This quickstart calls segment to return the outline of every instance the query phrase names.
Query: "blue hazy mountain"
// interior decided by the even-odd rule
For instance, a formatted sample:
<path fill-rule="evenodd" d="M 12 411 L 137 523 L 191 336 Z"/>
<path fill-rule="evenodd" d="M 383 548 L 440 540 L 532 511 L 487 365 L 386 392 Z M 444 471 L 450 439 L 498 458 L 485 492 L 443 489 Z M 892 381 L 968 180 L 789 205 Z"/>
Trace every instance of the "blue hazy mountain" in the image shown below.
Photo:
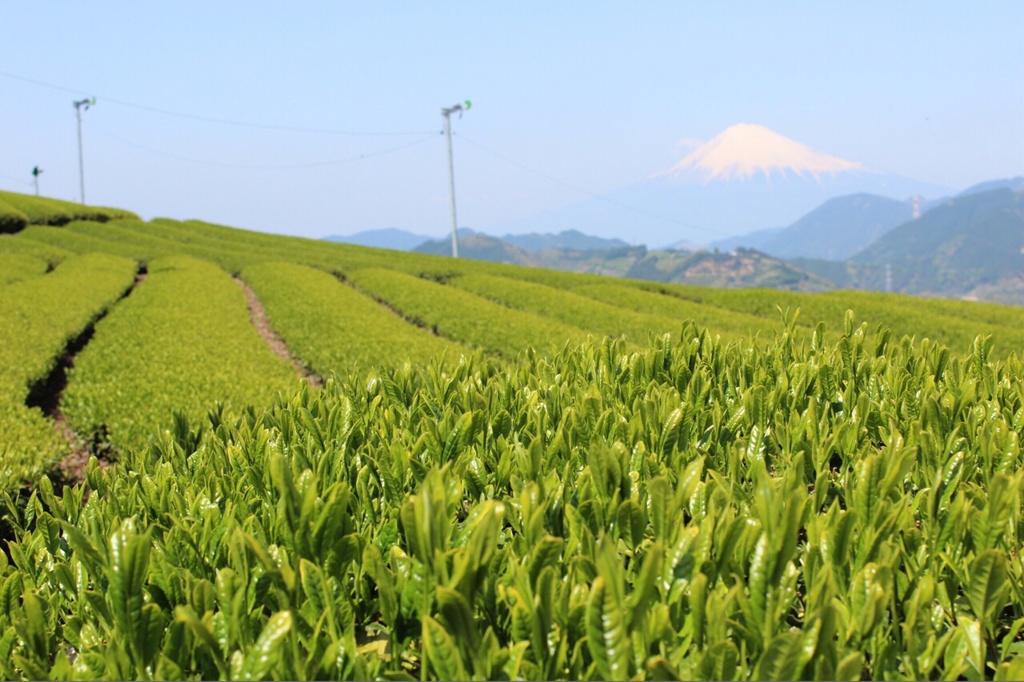
<path fill-rule="evenodd" d="M 842 288 L 871 289 L 889 289 L 904 293 L 966 298 L 1024 305 L 1024 188 L 1014 191 L 1004 185 L 992 190 L 971 192 L 947 199 L 915 220 L 908 221 L 892 229 L 866 248 L 845 262 L 802 259 L 793 260 L 799 267 L 824 277 Z"/>
<path fill-rule="evenodd" d="M 762 236 L 755 245 L 742 244 L 780 258 L 816 258 L 830 260 L 844 260 L 863 250 L 889 231 L 913 218 L 913 204 L 909 201 L 901 201 L 871 194 L 857 194 L 830 199 L 785 229 Z"/>
<path fill-rule="evenodd" d="M 960 192 L 958 196 L 966 196 L 972 194 L 986 192 L 998 189 L 1008 189 L 1015 192 L 1024 189 L 1024 176 L 1018 176 L 1013 178 L 989 181 L 977 184 Z"/>
<path fill-rule="evenodd" d="M 484 237 L 505 242 L 527 250 L 561 249 L 578 250 L 611 250 L 630 246 L 627 242 L 617 239 L 606 239 L 585 234 L 576 230 L 568 230 L 555 234 L 544 234 L 536 233 L 495 237 L 478 233 L 469 228 L 459 228 L 460 238 L 474 236 Z M 329 241 L 396 250 L 412 251 L 431 241 L 443 242 L 450 245 L 450 237 L 446 236 L 439 239 L 410 232 L 396 228 L 387 228 L 364 231 L 349 235 L 334 235 L 322 238 Z"/>
<path fill-rule="evenodd" d="M 708 249 L 718 249 L 724 251 L 730 251 L 736 248 L 746 248 L 762 250 L 762 244 L 769 241 L 776 235 L 787 229 L 783 227 L 777 227 L 775 228 L 765 228 L 744 234 L 713 241 L 706 245 Z"/>
<path fill-rule="evenodd" d="M 889 264 L 909 279 L 916 278 L 911 292 L 941 292 L 967 286 L 974 282 L 987 282 L 1003 277 L 1019 276 L 1024 270 L 1024 192 L 1011 190 L 1005 186 L 994 190 L 970 193 L 950 199 L 922 216 L 919 220 L 907 222 L 890 231 L 851 259 L 855 263 Z"/>
<path fill-rule="evenodd" d="M 350 235 L 333 235 L 322 238 L 326 241 L 329 241 L 381 248 L 408 251 L 432 239 L 431 237 L 412 233 L 398 228 L 386 228 L 363 231 Z"/>

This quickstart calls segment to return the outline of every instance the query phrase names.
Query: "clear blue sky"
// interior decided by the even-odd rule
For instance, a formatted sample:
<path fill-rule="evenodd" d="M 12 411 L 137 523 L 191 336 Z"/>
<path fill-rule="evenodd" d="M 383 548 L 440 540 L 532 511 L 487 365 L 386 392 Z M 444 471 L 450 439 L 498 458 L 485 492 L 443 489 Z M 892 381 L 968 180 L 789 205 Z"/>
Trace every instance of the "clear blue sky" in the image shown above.
<path fill-rule="evenodd" d="M 316 237 L 391 226 L 440 237 L 449 229 L 447 169 L 440 108 L 471 98 L 473 110 L 453 122 L 459 223 L 480 230 L 588 198 L 644 180 L 734 123 L 757 123 L 832 155 L 862 162 L 869 167 L 958 188 L 1024 171 L 1024 2 L 803 2 L 799 3 L 667 2 L 437 2 L 5 2 L 0 7 L 0 188 L 31 193 L 31 168 L 40 165 L 43 194 L 68 199 L 79 197 L 73 99 L 96 95 L 97 105 L 82 115 L 88 203 L 125 207 L 149 217 L 197 218 L 255 229 Z M 198 118 L 257 124 L 266 128 L 205 121 Z"/>

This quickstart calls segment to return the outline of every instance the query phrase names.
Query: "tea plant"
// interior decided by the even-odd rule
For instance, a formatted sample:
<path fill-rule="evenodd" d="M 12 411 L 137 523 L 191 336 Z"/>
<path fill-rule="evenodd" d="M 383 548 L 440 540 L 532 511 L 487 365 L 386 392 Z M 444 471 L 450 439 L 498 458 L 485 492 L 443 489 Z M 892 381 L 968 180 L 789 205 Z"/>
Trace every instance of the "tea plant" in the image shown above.
<path fill-rule="evenodd" d="M 637 281 L 624 284 L 713 307 L 760 317 L 768 321 L 777 320 L 779 309 L 800 310 L 806 327 L 824 322 L 834 329 L 841 326 L 847 310 L 853 309 L 859 319 L 867 319 L 890 330 L 896 336 L 913 336 L 919 341 L 926 337 L 956 349 L 967 348 L 977 334 L 990 334 L 995 340 L 994 351 L 1003 358 L 1013 351 L 1024 352 L 1024 313 L 1011 306 L 984 306 L 977 310 L 995 307 L 1002 311 L 996 322 L 983 321 L 977 313 L 963 314 L 951 306 L 951 301 L 919 299 L 902 295 L 855 291 L 836 291 L 808 294 L 769 289 L 718 289 Z"/>
<path fill-rule="evenodd" d="M 1024 365 L 1016 356 L 994 363 L 989 339 L 978 338 L 967 354 L 869 332 L 848 318 L 832 343 L 820 325 L 805 339 L 791 320 L 770 341 L 725 344 L 690 325 L 636 353 L 612 339 L 563 350 L 548 358 L 529 351 L 510 363 L 471 355 L 454 364 L 374 370 L 314 392 L 305 387 L 265 411 L 211 412 L 205 421 L 179 417 L 170 431 L 109 469 L 90 468 L 88 501 L 79 487 L 58 493 L 43 479 L 22 513 L 13 510 L 16 537 L 0 570 L 0 675 L 7 677 L 151 678 L 626 679 L 832 679 L 1019 678 L 1024 674 L 1021 437 L 1024 432 Z"/>
<path fill-rule="evenodd" d="M 137 258 L 147 261 L 156 258 L 174 255 L 186 255 L 216 263 L 234 275 L 246 264 L 274 258 L 268 255 L 261 257 L 238 245 L 219 244 L 212 247 L 204 244 L 202 239 L 195 235 L 183 240 L 175 239 L 171 226 L 175 221 L 161 221 L 157 223 L 147 223 L 136 220 L 119 220 L 104 224 L 92 222 L 76 222 L 66 228 L 81 234 L 113 242 L 113 248 L 130 248 L 135 250 Z"/>
<path fill-rule="evenodd" d="M 28 216 L 23 212 L 6 202 L 0 196 L 0 235 L 7 233 L 16 233 L 23 229 L 29 222 Z"/>
<path fill-rule="evenodd" d="M 72 251 L 56 246 L 42 243 L 29 239 L 24 238 L 23 230 L 16 235 L 7 235 L 0 233 L 0 254 L 16 256 L 37 258 L 46 262 L 49 266 L 54 267 L 67 257 L 73 255 Z"/>
<path fill-rule="evenodd" d="M 142 260 L 148 255 L 131 245 L 117 244 L 105 239 L 79 233 L 65 226 L 58 227 L 31 225 L 10 240 L 19 242 L 23 244 L 33 244 L 39 249 L 46 249 L 51 248 L 81 255 L 91 253 L 105 253 L 132 259 L 137 261 Z"/>
<path fill-rule="evenodd" d="M 0 253 L 0 287 L 15 282 L 43 274 L 48 270 L 48 264 L 45 260 L 26 254 Z"/>

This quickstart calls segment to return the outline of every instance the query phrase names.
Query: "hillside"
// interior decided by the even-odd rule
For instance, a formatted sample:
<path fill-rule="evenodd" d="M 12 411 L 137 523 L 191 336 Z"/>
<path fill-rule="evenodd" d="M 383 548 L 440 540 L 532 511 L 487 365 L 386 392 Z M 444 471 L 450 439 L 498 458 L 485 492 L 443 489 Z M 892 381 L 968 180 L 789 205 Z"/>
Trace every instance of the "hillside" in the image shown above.
<path fill-rule="evenodd" d="M 748 245 L 778 258 L 788 259 L 801 258 L 815 258 L 829 260 L 844 260 L 863 250 L 893 228 L 911 219 L 913 209 L 909 202 L 868 194 L 855 194 L 829 200 L 788 227 L 760 238 L 757 243 Z M 739 244 L 746 246 L 738 239 Z"/>
<path fill-rule="evenodd" d="M 180 269 L 205 282 L 197 291 L 245 285 L 253 316 L 263 305 L 270 330 L 279 336 L 284 358 L 321 377 L 443 352 L 456 356 L 473 349 L 506 358 L 529 346 L 550 347 L 591 334 L 624 335 L 633 344 L 643 344 L 650 332 L 677 332 L 682 321 L 690 318 L 732 339 L 769 329 L 783 309 L 813 311 L 802 323 L 840 325 L 852 294 L 835 293 L 831 298 L 806 297 L 791 292 L 828 290 L 830 282 L 755 251 L 716 252 L 650 251 L 638 246 L 608 251 L 528 250 L 468 231 L 462 237 L 463 253 L 480 259 L 440 257 L 255 233 L 198 222 L 120 218 L 106 222 L 72 221 L 59 227 L 39 223 L 0 238 L 0 259 L 8 266 L 2 283 L 8 300 L 43 296 L 44 287 L 63 280 L 43 273 L 73 271 L 89 282 L 96 279 L 81 262 L 89 254 L 106 253 L 140 272 L 129 303 L 114 305 L 110 318 L 96 325 L 96 340 L 111 344 L 93 371 L 86 361 L 71 374 L 66 394 L 78 402 L 63 408 L 72 426 L 91 439 L 127 445 L 143 431 L 120 426 L 110 410 L 132 413 L 131 401 L 142 400 L 160 411 L 176 407 L 203 413 L 203 402 L 186 383 L 162 390 L 160 400 L 124 393 L 125 403 L 109 399 L 113 387 L 96 393 L 91 377 L 117 376 L 115 368 L 121 353 L 136 354 L 104 332 L 125 314 L 124 330 L 160 327 L 146 305 L 130 316 L 127 312 L 159 290 L 158 283 Z M 979 332 L 995 333 L 997 353 L 1024 345 L 1024 311 L 1002 313 L 980 324 L 960 319 L 934 301 L 903 305 L 916 313 L 889 314 L 895 303 L 863 308 L 898 335 L 927 336 L 962 348 Z M 16 360 L 20 346 L 10 346 L 20 386 L 44 385 L 61 348 L 82 330 L 71 329 L 38 346 L 38 365 Z M 110 312 L 110 289 L 79 313 L 93 322 Z M 252 340 L 223 340 L 210 349 L 209 366 L 223 366 L 217 348 L 251 348 Z M 35 441 L 28 430 L 23 452 L 41 452 L 53 446 L 48 438 Z M 38 199 L 40 223 L 57 222 L 43 211 L 48 205 L 59 217 L 67 208 Z M 31 328 L 11 327 L 5 338 L 33 338 Z M 225 384 L 240 387 L 259 383 L 254 377 L 236 377 Z M 241 306 L 242 295 L 224 293 L 224 307 Z M 772 289 L 721 291 L 702 287 L 768 287 Z M 957 200 L 956 205 L 985 203 L 985 195 Z M 150 350 L 154 358 L 175 348 L 158 345 Z M 84 350 L 87 358 L 103 347 L 91 342 Z M 533 267 L 590 270 L 590 275 Z M 488 258 L 519 261 L 517 265 L 484 262 Z M 169 372 L 179 361 L 169 356 L 162 363 Z M 229 393 L 210 388 L 211 394 L 228 401 Z M 236 403 L 262 393 L 237 393 Z M 11 324 L 25 314 L 7 311 Z M 209 319 L 236 313 L 208 311 Z M 167 380 L 150 376 L 142 386 Z M 449 245 L 441 241 L 436 247 L 444 254 Z M 390 346 L 403 338 L 400 353 Z M 652 316 L 641 324 L 636 313 Z M 40 331 L 50 324 L 40 316 Z M 132 343 L 149 344 L 142 336 Z"/>
<path fill-rule="evenodd" d="M 526 250 L 521 247 L 507 243 L 496 237 L 476 232 L 467 228 L 461 228 L 458 232 L 458 249 L 461 257 L 476 260 L 503 263 L 519 263 L 525 261 L 528 257 Z M 452 243 L 450 237 L 439 239 L 433 239 L 423 242 L 410 250 L 415 253 L 442 256 L 452 256 Z"/>
<path fill-rule="evenodd" d="M 999 285 L 1003 281 L 1017 279 L 1024 270 L 1024 195 L 1005 188 L 973 193 L 951 199 L 923 215 L 919 220 L 908 222 L 894 229 L 850 260 L 855 266 L 863 264 L 888 265 L 892 270 L 892 283 L 897 290 L 910 293 L 959 297 L 976 295 L 976 290 Z"/>
<path fill-rule="evenodd" d="M 250 232 L 198 222 L 120 218 L 103 223 L 77 220 L 58 227 L 39 223 L 0 238 L 0 258 L 7 268 L 2 285 L 7 301 L 36 300 L 46 288 L 64 280 L 43 273 L 82 272 L 74 277 L 98 281 L 81 258 L 103 252 L 138 271 L 136 286 L 125 289 L 123 272 L 116 281 L 131 297 L 127 303 L 110 303 L 110 289 L 104 289 L 75 317 L 96 325 L 96 340 L 85 347 L 85 358 L 103 352 L 93 371 L 84 359 L 70 375 L 66 395 L 77 401 L 62 408 L 71 424 L 89 439 L 124 445 L 134 442 L 147 420 L 176 406 L 201 415 L 206 408 L 182 372 L 179 387 L 166 386 L 159 399 L 142 397 L 150 384 L 168 381 L 164 373 L 184 361 L 167 355 L 160 371 L 114 401 L 113 387 L 96 392 L 93 382 L 113 375 L 120 356 L 138 354 L 105 331 L 119 323 L 126 330 L 161 327 L 150 306 L 174 309 L 154 293 L 179 269 L 204 282 L 197 291 L 245 286 L 253 316 L 262 310 L 288 361 L 297 362 L 304 372 L 323 377 L 385 363 L 429 357 L 446 349 L 453 357 L 473 349 L 506 358 L 527 347 L 551 347 L 592 334 L 625 335 L 631 344 L 643 344 L 651 332 L 677 333 L 683 320 L 692 319 L 731 339 L 768 330 L 783 309 L 813 311 L 801 324 L 842 324 L 844 293 L 828 300 L 791 292 L 828 289 L 829 282 L 757 252 L 651 252 L 639 246 L 609 251 L 528 250 L 482 235 L 464 233 L 463 252 L 479 258 L 520 259 L 518 265 L 399 252 Z M 998 353 L 1024 344 L 1024 311 L 1004 313 L 979 325 L 953 316 L 936 302 L 915 302 L 911 306 L 924 317 L 885 313 L 894 303 L 876 309 L 874 322 L 886 321 L 896 335 L 926 336 L 962 347 L 979 332 L 995 333 Z M 62 348 L 83 330 L 73 328 L 47 342 L 36 342 L 37 364 L 24 364 L 17 343 L 9 348 L 18 386 L 43 386 Z M 49 328 L 47 318 L 28 316 L 29 327 L 8 328 L 4 338 L 27 339 Z M 122 427 L 114 414 L 132 413 L 138 400 L 156 409 L 140 426 Z M 244 295 L 224 292 L 221 312 L 211 309 L 195 322 L 200 328 L 244 302 Z M 224 366 L 218 348 L 251 348 L 252 340 L 222 340 L 208 351 L 210 367 Z M 25 430 L 23 452 L 44 452 L 53 446 L 49 438 L 36 440 Z M 619 276 L 611 278 L 531 267 L 538 265 L 583 269 Z M 230 394 L 208 387 L 220 399 L 243 403 L 260 392 Z M 257 386 L 257 378 L 229 375 L 225 386 Z M 773 289 L 719 291 L 701 286 L 738 287 L 746 285 Z M 159 344 L 148 351 L 155 358 L 175 348 Z M 62 204 L 36 200 L 58 214 L 67 210 Z M 26 315 L 12 310 L 4 314 L 12 324 Z M 253 367 L 277 363 L 255 358 Z M 40 211 L 40 222 L 57 222 Z M 118 312 L 133 309 L 152 296 L 136 313 Z M 11 388 L 11 396 L 23 395 L 23 388 Z M 130 342 L 148 347 L 150 338 Z M 404 338 L 399 352 L 390 345 Z M 173 285 L 161 296 L 173 297 Z"/>
<path fill-rule="evenodd" d="M 1017 192 L 1024 190 L 1024 176 L 1016 176 L 1018 177 L 1001 179 L 980 183 L 960 192 L 958 196 L 965 196 L 978 193 L 987 192 L 998 189 L 1008 189 L 1012 191 Z"/>
<path fill-rule="evenodd" d="M 919 295 L 987 301 L 1024 306 L 1024 221 L 1021 214 L 1021 192 L 1010 192 L 1005 182 L 985 183 L 1004 187 L 996 190 L 967 190 L 956 198 L 948 199 L 923 215 L 920 220 L 904 223 L 849 260 L 841 261 L 801 258 L 791 259 L 794 265 L 829 281 L 840 288 L 882 291 L 889 287 L 894 291 Z"/>
<path fill-rule="evenodd" d="M 31 196 L 12 192 L 0 191 L 0 234 L 17 232 L 29 225 L 63 225 L 74 220 L 91 220 L 101 222 L 119 218 L 139 218 L 134 213 L 120 209 L 89 206 L 66 201 Z"/>
<path fill-rule="evenodd" d="M 531 233 L 514 235 L 510 234 L 501 237 L 502 241 L 530 250 L 561 249 L 581 251 L 607 250 L 627 248 L 631 245 L 620 239 L 606 239 L 585 234 L 577 230 L 567 230 L 554 234 Z"/>
<path fill-rule="evenodd" d="M 996 201 L 996 190 L 1022 191 L 1024 178 L 1011 178 L 982 183 L 967 189 L 952 199 L 918 199 L 924 221 L 911 221 L 913 202 L 864 193 L 831 198 L 786 228 L 762 230 L 714 242 L 715 249 L 675 248 L 651 250 L 570 230 L 557 234 L 529 234 L 499 238 L 461 229 L 461 256 L 477 260 L 677 283 L 722 287 L 765 286 L 793 290 L 862 289 L 1024 304 L 1024 283 L 1014 255 L 1013 235 L 1020 230 L 1019 216 L 1012 211 L 985 216 L 971 208 Z M 441 238 L 418 245 L 415 251 L 443 256 L 450 254 L 450 240 Z M 892 254 L 882 237 L 899 227 L 903 236 L 891 242 Z M 958 201 L 968 200 L 968 209 L 955 209 Z M 948 242 L 957 238 L 966 246 L 958 247 Z M 916 229 L 923 237 L 912 237 Z"/>
<path fill-rule="evenodd" d="M 738 248 L 730 252 L 708 251 L 691 252 L 666 250 L 648 252 L 633 265 L 624 275 L 628 278 L 721 288 L 741 288 L 760 287 L 803 292 L 823 291 L 834 287 L 831 282 L 804 271 L 786 262 L 751 249 Z"/>
<path fill-rule="evenodd" d="M 753 287 L 768 287 L 799 291 L 819 291 L 832 288 L 832 283 L 781 260 L 750 249 L 739 249 L 730 252 L 706 251 L 649 250 L 642 246 L 625 246 L 617 248 L 587 249 L 557 248 L 527 249 L 494 237 L 462 229 L 460 233 L 459 248 L 460 256 L 475 260 L 663 282 L 732 288 Z M 450 240 L 434 240 L 416 247 L 415 252 L 443 256 L 451 253 Z"/>
<path fill-rule="evenodd" d="M 53 227 L 45 214 L 61 206 L 39 200 L 40 222 L 0 237 L 0 592 L 0 678 L 9 679 L 764 679 L 1019 678 L 1024 570 L 1016 554 L 1024 538 L 1021 462 L 1024 308 L 848 291 L 816 293 L 680 285 L 393 251 L 253 232 L 196 221 L 76 220 Z M 734 254 L 666 254 L 712 277 L 719 262 L 754 263 L 763 255 L 739 250 Z"/>

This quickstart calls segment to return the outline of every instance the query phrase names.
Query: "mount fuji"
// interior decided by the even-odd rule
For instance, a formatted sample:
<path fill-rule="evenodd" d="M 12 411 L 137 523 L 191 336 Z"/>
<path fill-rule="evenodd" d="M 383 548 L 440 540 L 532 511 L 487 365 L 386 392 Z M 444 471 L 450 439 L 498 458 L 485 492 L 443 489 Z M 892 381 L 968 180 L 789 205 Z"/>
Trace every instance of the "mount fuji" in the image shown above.
<path fill-rule="evenodd" d="M 740 124 L 731 126 L 675 164 L 638 183 L 599 197 L 491 228 L 513 233 L 529 231 L 556 232 L 573 229 L 601 237 L 619 237 L 654 248 L 682 243 L 702 244 L 749 232 L 789 225 L 826 201 L 839 196 L 868 193 L 905 201 L 916 193 L 922 197 L 936 198 L 954 193 L 953 189 L 868 169 L 862 163 L 822 153 L 760 125 Z"/>
<path fill-rule="evenodd" d="M 862 164 L 823 154 L 760 125 L 738 124 L 729 128 L 661 174 L 677 179 L 686 178 L 703 182 L 746 180 L 762 175 L 770 179 L 773 173 L 783 177 L 790 175 L 820 183 L 823 176 L 840 173 L 863 170 Z"/>

